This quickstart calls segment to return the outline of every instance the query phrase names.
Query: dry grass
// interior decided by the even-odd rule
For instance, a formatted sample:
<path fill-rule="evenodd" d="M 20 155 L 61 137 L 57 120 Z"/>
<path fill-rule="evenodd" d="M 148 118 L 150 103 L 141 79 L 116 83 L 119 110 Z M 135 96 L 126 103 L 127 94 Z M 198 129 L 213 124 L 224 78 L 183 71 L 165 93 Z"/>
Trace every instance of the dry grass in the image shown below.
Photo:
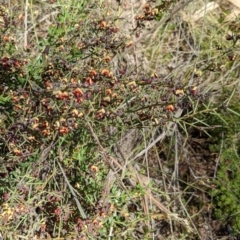
<path fill-rule="evenodd" d="M 96 181 L 96 197 L 91 191 L 87 196 L 92 204 L 91 210 L 85 210 L 86 204 L 81 205 L 85 200 L 71 181 L 75 163 L 70 159 L 76 156 L 83 166 L 87 160 L 84 141 L 75 142 L 76 146 L 65 145 L 65 138 L 60 144 L 53 135 L 50 142 L 52 152 L 56 152 L 56 159 L 51 159 L 55 155 L 47 148 L 36 151 L 39 172 L 43 170 L 40 163 L 50 159 L 44 178 L 32 181 L 33 169 L 27 169 L 15 179 L 21 181 L 17 186 L 27 186 L 33 193 L 27 201 L 23 201 L 17 189 L 10 189 L 11 197 L 7 202 L 20 209 L 23 216 L 16 227 L 12 221 L 13 208 L 8 206 L 2 207 L 1 222 L 7 214 L 11 224 L 4 229 L 0 227 L 0 232 L 9 239 L 47 239 L 47 234 L 41 234 L 48 218 L 54 221 L 47 213 L 54 210 L 45 206 L 49 203 L 46 198 L 56 198 L 62 210 L 57 223 L 51 222 L 52 239 L 207 239 L 207 234 L 212 239 L 216 239 L 217 232 L 203 230 L 209 228 L 212 220 L 210 212 L 209 194 L 211 187 L 209 171 L 204 168 L 206 163 L 203 156 L 196 157 L 203 148 L 199 150 L 196 146 L 199 139 L 194 142 L 194 129 L 213 128 L 196 116 L 213 112 L 218 115 L 215 103 L 219 103 L 224 88 L 235 89 L 234 94 L 239 94 L 239 40 L 234 44 L 230 41 L 226 41 L 226 34 L 238 35 L 237 22 L 237 9 L 227 1 L 218 3 L 196 0 L 181 8 L 177 5 L 169 4 L 160 21 L 149 21 L 135 34 L 133 30 L 136 26 L 136 16 L 143 14 L 147 9 L 145 1 L 122 1 L 121 4 L 106 0 L 101 2 L 102 6 L 94 5 L 94 1 L 87 3 L 86 15 L 82 15 L 86 25 L 95 18 L 114 21 L 112 16 L 118 19 L 116 23 L 120 33 L 115 39 L 122 39 L 122 33 L 130 47 L 116 53 L 111 63 L 112 72 L 118 76 L 121 69 L 125 71 L 129 82 L 137 81 L 143 77 L 156 75 L 162 81 L 158 91 L 147 90 L 143 92 L 139 91 L 138 96 L 126 95 L 126 99 L 117 106 L 117 110 L 122 111 L 128 109 L 128 105 L 135 104 L 135 99 L 147 99 L 152 103 L 151 112 L 151 124 L 143 124 L 143 128 L 136 128 L 133 119 L 130 127 L 124 124 L 114 125 L 105 131 L 107 123 L 95 122 L 88 116 L 84 118 L 86 130 L 90 135 L 84 132 L 85 142 L 94 143 L 94 154 L 90 156 L 92 165 L 97 172 L 84 169 L 89 175 L 89 184 L 93 186 L 91 181 Z M 79 18 L 83 1 L 68 1 L 64 0 L 52 1 L 33 1 L 27 0 L 22 4 L 11 0 L 6 7 L 10 14 L 16 14 L 19 21 L 15 37 L 17 42 L 16 47 L 20 55 L 38 62 L 49 44 L 46 40 L 49 32 L 49 28 L 58 24 L 57 16 L 64 11 L 62 18 L 63 39 L 67 37 L 75 26 L 71 26 L 71 21 Z M 155 107 L 154 102 L 160 98 L 167 98 L 167 104 L 183 99 L 178 96 L 171 96 L 169 92 L 175 92 L 179 89 L 183 95 L 194 90 L 203 95 L 212 93 L 203 109 L 199 109 L 200 101 L 193 99 L 191 112 L 180 107 L 167 119 L 165 127 L 158 123 L 166 117 L 161 114 L 165 105 Z M 70 226 L 62 228 L 65 221 L 74 211 L 79 213 L 75 213 Z M 216 171 L 218 163 L 212 159 L 210 168 Z M 82 233 L 75 230 L 84 221 Z M 228 96 L 223 100 L 227 106 L 232 97 Z M 169 20 L 167 11 L 175 14 Z M 94 204 L 99 204 L 104 211 L 99 208 L 94 209 Z M 87 59 L 79 63 L 85 68 Z M 200 165 L 191 165 L 191 157 L 195 164 L 198 160 Z M 171 79 L 173 83 L 172 89 L 168 85 Z M 77 216 L 82 219 L 76 223 Z M 206 156 L 212 154 L 206 150 Z M 87 186 L 80 191 L 87 191 Z M 87 217 L 90 223 L 84 222 Z M 110 141 L 106 141 L 108 133 Z M 29 222 L 30 228 L 25 228 Z M 23 225 L 25 229 L 18 230 Z M 36 213 L 37 208 L 41 214 Z M 155 9 L 154 4 L 150 8 Z M 45 209 L 39 209 L 44 205 Z"/>
<path fill-rule="evenodd" d="M 169 22 L 163 26 L 157 22 L 146 27 L 142 32 L 139 37 L 133 39 L 134 46 L 129 54 L 128 59 L 132 60 L 129 65 L 142 66 L 145 72 L 156 73 L 166 79 L 173 78 L 179 85 L 190 86 L 196 86 L 201 91 L 208 93 L 213 92 L 211 102 L 216 103 L 221 95 L 223 88 L 230 88 L 235 87 L 236 91 L 239 91 L 238 71 L 239 67 L 238 61 L 234 61 L 232 64 L 228 61 L 233 51 L 238 59 L 238 41 L 232 49 L 232 44 L 226 41 L 226 35 L 237 34 L 238 31 L 233 33 L 230 28 L 230 22 L 237 21 L 238 13 L 237 9 L 226 1 L 221 3 L 209 2 L 206 6 L 205 1 L 194 1 L 185 7 Z M 183 204 L 182 199 L 189 186 L 183 191 L 180 186 L 171 184 L 179 181 L 179 175 L 182 170 L 179 166 L 182 158 L 189 156 L 183 151 L 189 151 L 188 146 L 184 144 L 188 141 L 176 127 L 170 133 L 176 146 L 170 144 L 170 148 L 176 149 L 173 154 L 174 164 L 170 169 L 161 165 L 162 159 L 158 161 L 160 168 L 161 183 L 165 185 L 159 185 L 161 190 L 165 186 L 164 191 L 169 196 L 175 196 L 170 208 L 177 209 L 186 216 L 186 220 L 196 232 L 199 239 L 205 239 L 206 233 L 197 227 L 194 222 L 196 215 L 188 212 L 187 208 L 188 204 Z M 155 134 L 150 138 L 148 132 L 142 150 L 138 151 L 132 159 L 142 158 L 141 163 L 144 169 L 147 169 L 145 173 L 150 181 L 153 179 L 149 176 L 149 171 L 154 171 L 149 166 L 149 162 L 156 162 L 154 158 L 158 157 L 151 154 L 151 149 L 155 147 L 157 143 L 162 142 L 169 134 L 162 132 L 159 136 Z M 199 180 L 204 181 L 208 179 L 208 176 L 194 176 L 196 181 L 195 187 L 198 188 Z M 129 10 L 129 15 L 134 13 L 139 15 L 139 8 Z M 150 199 L 147 209 L 154 209 L 154 204 Z M 171 225 L 172 239 L 177 238 L 173 230 L 175 225 Z M 163 169 L 171 172 L 170 176 L 164 173 Z M 157 130 L 153 128 L 149 131 L 157 134 Z M 175 117 L 178 118 L 182 113 L 180 110 Z M 224 51 L 216 50 L 219 45 Z M 175 123 L 170 123 L 169 128 L 173 127 Z M 212 238 L 214 239 L 213 233 L 208 232 Z M 205 70 L 211 68 L 213 72 Z M 168 180 L 171 175 L 171 181 Z"/>

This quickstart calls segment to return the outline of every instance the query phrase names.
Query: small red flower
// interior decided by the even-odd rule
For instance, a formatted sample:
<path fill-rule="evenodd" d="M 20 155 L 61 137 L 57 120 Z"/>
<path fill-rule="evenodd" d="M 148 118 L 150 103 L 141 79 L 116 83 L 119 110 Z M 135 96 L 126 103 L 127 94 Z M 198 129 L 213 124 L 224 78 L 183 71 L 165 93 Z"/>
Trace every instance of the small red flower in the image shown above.
<path fill-rule="evenodd" d="M 87 77 L 86 80 L 87 85 L 89 86 L 93 85 L 93 81 L 91 77 Z"/>
<path fill-rule="evenodd" d="M 167 106 L 166 105 L 166 110 L 169 112 L 173 112 L 175 109 L 173 105 L 171 104 Z"/>
<path fill-rule="evenodd" d="M 79 88 L 77 88 L 73 90 L 73 93 L 76 98 L 79 98 L 83 96 L 83 91 Z"/>
<path fill-rule="evenodd" d="M 59 128 L 59 132 L 62 134 L 67 134 L 69 132 L 69 128 L 64 126 L 63 126 Z"/>
<path fill-rule="evenodd" d="M 110 56 L 105 56 L 104 59 L 106 63 L 107 61 L 107 63 L 111 61 L 111 60 Z"/>
<path fill-rule="evenodd" d="M 89 72 L 91 76 L 92 77 L 94 77 L 98 74 L 97 73 L 94 69 L 90 69 L 92 70 L 89 70 Z"/>
<path fill-rule="evenodd" d="M 109 77 L 110 73 L 108 69 L 103 69 L 101 72 L 102 75 L 106 77 Z"/>
<path fill-rule="evenodd" d="M 99 25 L 101 29 L 102 28 L 105 28 L 107 24 L 105 21 L 101 21 Z"/>

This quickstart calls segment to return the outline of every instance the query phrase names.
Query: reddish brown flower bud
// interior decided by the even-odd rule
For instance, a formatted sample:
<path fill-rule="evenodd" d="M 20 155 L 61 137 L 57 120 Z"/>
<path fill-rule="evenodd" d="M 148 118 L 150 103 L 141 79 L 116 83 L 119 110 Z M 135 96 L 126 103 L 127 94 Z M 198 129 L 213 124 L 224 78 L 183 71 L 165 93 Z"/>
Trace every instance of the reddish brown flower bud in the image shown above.
<path fill-rule="evenodd" d="M 73 90 L 73 93 L 76 98 L 78 98 L 82 96 L 83 96 L 83 91 L 79 88 L 77 88 Z"/>

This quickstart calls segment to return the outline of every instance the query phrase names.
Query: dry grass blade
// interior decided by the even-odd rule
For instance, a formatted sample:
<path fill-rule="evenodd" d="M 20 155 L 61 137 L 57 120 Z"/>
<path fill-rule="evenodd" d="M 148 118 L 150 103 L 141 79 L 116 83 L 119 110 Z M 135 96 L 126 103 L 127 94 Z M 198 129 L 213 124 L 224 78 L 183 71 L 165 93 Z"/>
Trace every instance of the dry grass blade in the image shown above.
<path fill-rule="evenodd" d="M 164 24 L 168 21 L 176 14 L 189 4 L 193 1 L 195 0 L 189 0 L 185 2 L 181 2 L 181 0 L 179 4 L 181 6 L 178 6 L 172 11 L 170 15 L 165 18 L 164 17 L 162 21 L 161 19 L 161 24 Z"/>
<path fill-rule="evenodd" d="M 25 27 L 24 32 L 24 49 L 27 49 L 28 42 L 27 39 L 28 36 L 27 35 L 28 31 L 27 33 L 28 23 L 28 8 L 29 4 L 28 0 L 26 0 L 25 5 L 25 9 L 24 24 L 24 29 Z"/>
<path fill-rule="evenodd" d="M 45 147 L 42 151 L 35 164 L 39 164 L 45 161 L 49 156 L 50 152 L 56 144 L 57 143 L 56 138 L 57 140 L 58 133 L 55 133 L 53 136 L 52 140 L 48 147 Z"/>
<path fill-rule="evenodd" d="M 163 26 L 174 16 L 180 11 L 193 1 L 195 0 L 187 0 L 186 2 L 182 1 L 181 0 L 177 7 L 174 8 L 171 12 L 171 14 L 164 15 L 163 17 L 155 26 L 151 27 L 151 30 L 146 31 L 146 33 L 141 35 L 134 43 L 132 47 L 128 48 L 130 51 L 134 48 L 136 47 L 134 46 L 142 41 L 145 41 L 146 37 L 151 35 L 160 27 L 158 26 Z"/>
<path fill-rule="evenodd" d="M 194 15 L 191 16 L 191 20 L 195 21 L 199 20 L 199 19 L 204 17 L 207 12 L 212 11 L 220 6 L 217 3 L 213 2 L 209 2 L 207 5 L 200 9 L 196 11 Z"/>
<path fill-rule="evenodd" d="M 147 199 L 151 201 L 164 213 L 169 217 L 172 218 L 181 224 L 189 230 L 187 231 L 192 231 L 190 226 L 189 225 L 188 221 L 179 217 L 166 208 L 166 207 L 155 198 L 149 189 L 147 191 L 147 187 L 143 181 L 142 181 L 141 177 L 137 171 L 131 164 L 132 163 L 127 163 L 127 168 L 131 174 L 131 176 L 133 181 L 129 181 L 134 187 L 138 182 L 142 188 L 146 190 L 145 196 L 143 200 L 144 205 L 145 204 L 144 208 L 146 212 L 144 213 L 148 215 L 148 203 Z M 108 154 L 101 144 L 90 123 L 91 122 L 87 122 L 89 128 L 95 140 L 102 152 L 106 162 L 109 163 L 113 163 L 111 162 L 117 163 L 118 166 L 120 170 L 123 170 L 124 168 L 119 162 Z M 117 173 L 113 173 L 111 168 L 109 172 L 107 182 L 107 189 L 103 192 L 108 193 L 112 190 L 108 187 L 113 186 L 113 185 L 117 178 L 120 182 L 121 180 L 118 178 Z M 122 183 L 120 185 L 124 187 Z"/>
<path fill-rule="evenodd" d="M 168 126 L 164 129 L 163 128 L 163 132 L 151 143 L 144 149 L 135 156 L 134 157 L 131 161 L 132 161 L 144 155 L 145 154 L 159 142 L 162 141 L 168 134 L 168 136 L 173 134 L 175 127 L 176 122 L 169 122 Z M 174 118 L 178 118 L 180 117 L 182 113 L 182 109 L 178 109 L 174 116 Z"/>

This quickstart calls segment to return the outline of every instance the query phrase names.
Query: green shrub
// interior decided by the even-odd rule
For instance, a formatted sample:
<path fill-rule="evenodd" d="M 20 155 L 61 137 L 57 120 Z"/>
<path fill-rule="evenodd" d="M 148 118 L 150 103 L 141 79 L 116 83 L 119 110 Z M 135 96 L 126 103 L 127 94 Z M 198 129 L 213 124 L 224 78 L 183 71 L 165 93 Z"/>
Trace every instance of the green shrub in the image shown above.
<path fill-rule="evenodd" d="M 240 166 L 239 158 L 240 148 L 240 142 L 239 138 L 240 128 L 239 116 L 240 108 L 238 102 L 238 96 L 227 98 L 227 96 L 233 96 L 232 92 L 228 90 L 224 90 L 221 98 L 220 99 L 223 103 L 219 110 L 219 115 L 210 115 L 206 119 L 206 123 L 213 126 L 219 126 L 214 128 L 208 132 L 212 139 L 212 143 L 210 147 L 211 151 L 219 154 L 219 164 L 217 167 L 217 175 L 213 182 L 215 186 L 212 192 L 213 200 L 213 211 L 215 217 L 225 223 L 227 222 L 231 224 L 236 233 L 240 231 L 240 211 L 239 196 L 240 178 L 239 174 Z"/>

